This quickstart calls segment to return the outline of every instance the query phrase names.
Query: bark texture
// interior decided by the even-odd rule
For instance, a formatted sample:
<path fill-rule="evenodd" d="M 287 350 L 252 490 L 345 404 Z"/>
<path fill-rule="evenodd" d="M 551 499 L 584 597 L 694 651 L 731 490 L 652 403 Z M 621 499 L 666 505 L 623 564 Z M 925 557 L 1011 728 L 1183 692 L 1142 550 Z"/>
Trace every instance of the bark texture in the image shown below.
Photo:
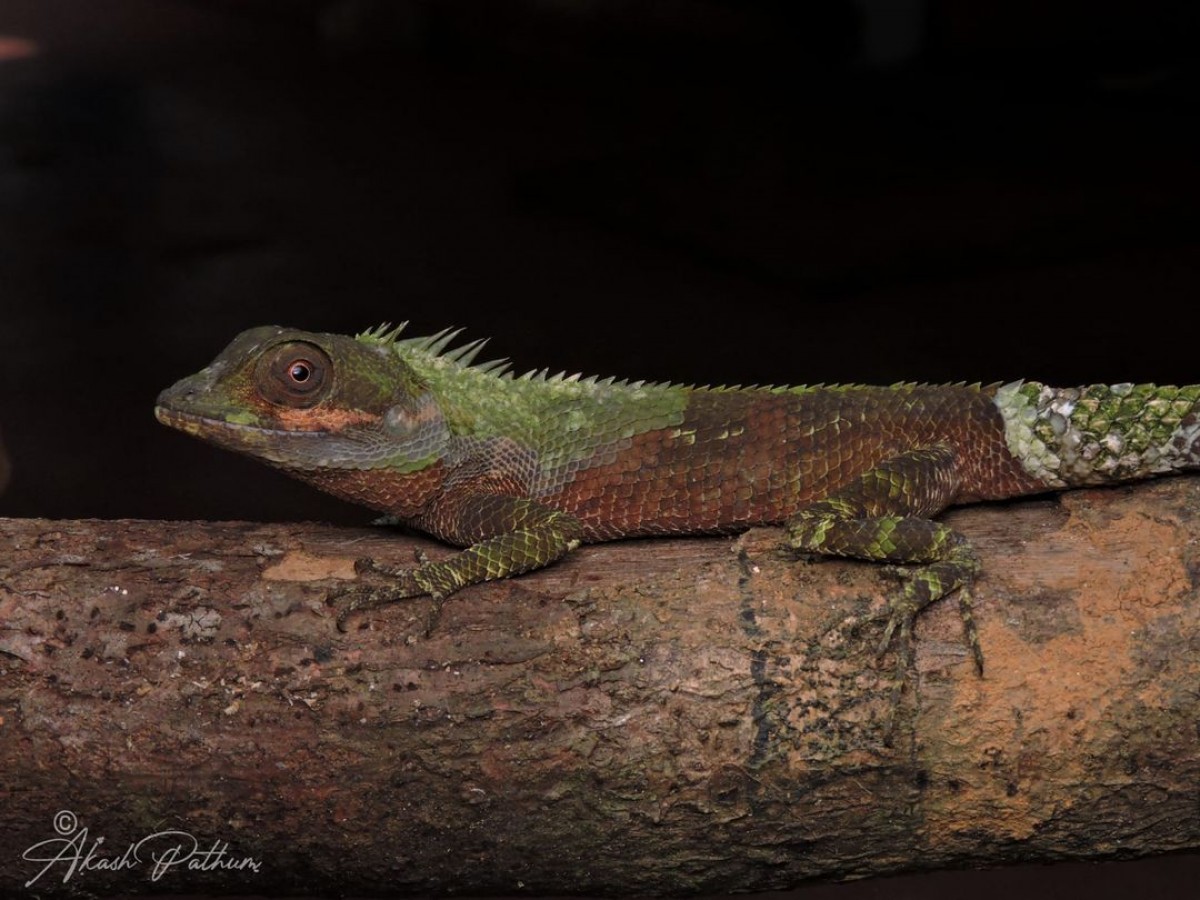
<path fill-rule="evenodd" d="M 367 893 L 674 893 L 785 888 L 811 878 L 849 878 L 919 868 L 1152 853 L 1200 845 L 1200 478 L 1180 478 L 1129 488 L 1071 492 L 1059 498 L 956 511 L 945 518 L 973 539 L 985 563 L 975 608 L 988 669 L 976 678 L 953 601 L 920 620 L 915 661 L 899 693 L 893 656 L 873 662 L 882 625 L 868 620 L 892 585 L 876 565 L 795 559 L 768 528 L 738 538 L 626 542 L 585 548 L 540 574 L 466 590 L 450 600 L 433 635 L 421 633 L 428 604 L 414 600 L 352 621 L 351 634 L 338 634 L 323 594 L 362 555 L 401 563 L 419 546 L 435 557 L 445 549 L 383 530 L 237 523 L 0 520 L 0 891 L 82 894 L 157 891 Z M 154 877 L 152 854 L 173 862 Z M 192 838 L 149 838 L 170 829 Z"/>

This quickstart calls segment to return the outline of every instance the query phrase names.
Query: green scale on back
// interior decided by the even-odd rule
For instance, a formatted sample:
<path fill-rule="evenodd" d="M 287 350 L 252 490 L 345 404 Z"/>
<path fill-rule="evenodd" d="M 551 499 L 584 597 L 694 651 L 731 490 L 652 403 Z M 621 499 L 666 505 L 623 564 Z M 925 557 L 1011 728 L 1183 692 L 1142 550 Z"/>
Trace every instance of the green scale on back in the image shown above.
<path fill-rule="evenodd" d="M 581 543 L 629 536 L 734 532 L 753 525 L 783 524 L 795 549 L 910 565 L 901 590 L 891 600 L 883 648 L 899 626 L 906 666 L 911 623 L 923 607 L 956 590 L 976 664 L 982 671 L 982 656 L 970 617 L 970 587 L 979 565 L 965 538 L 931 518 L 952 504 L 1025 495 L 1080 485 L 1133 480 L 1200 466 L 1200 388 L 1117 385 L 1056 390 L 1031 381 L 1002 386 L 932 385 L 702 388 L 532 372 L 516 377 L 505 361 L 474 363 L 485 340 L 450 348 L 459 331 L 412 338 L 386 326 L 351 337 L 266 326 L 241 333 L 209 367 L 162 392 L 155 410 L 161 422 L 221 446 L 254 456 L 328 492 L 372 508 L 465 549 L 450 559 L 397 569 L 360 559 L 358 569 L 388 575 L 387 586 L 351 588 L 338 594 L 340 628 L 352 613 L 414 596 L 432 596 L 436 612 L 446 597 L 467 585 L 529 571 L 553 562 Z"/>

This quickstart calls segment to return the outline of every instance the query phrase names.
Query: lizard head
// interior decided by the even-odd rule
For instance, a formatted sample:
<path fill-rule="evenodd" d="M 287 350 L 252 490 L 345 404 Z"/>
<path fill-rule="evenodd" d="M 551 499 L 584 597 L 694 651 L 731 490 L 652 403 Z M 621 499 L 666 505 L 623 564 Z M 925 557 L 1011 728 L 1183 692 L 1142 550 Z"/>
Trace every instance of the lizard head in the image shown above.
<path fill-rule="evenodd" d="M 420 471 L 440 456 L 450 433 L 429 387 L 389 346 L 338 335 L 309 333 L 271 325 L 242 332 L 208 367 L 161 392 L 154 413 L 161 423 L 215 444 L 298 473 L 316 470 L 386 468 L 396 473 Z"/>

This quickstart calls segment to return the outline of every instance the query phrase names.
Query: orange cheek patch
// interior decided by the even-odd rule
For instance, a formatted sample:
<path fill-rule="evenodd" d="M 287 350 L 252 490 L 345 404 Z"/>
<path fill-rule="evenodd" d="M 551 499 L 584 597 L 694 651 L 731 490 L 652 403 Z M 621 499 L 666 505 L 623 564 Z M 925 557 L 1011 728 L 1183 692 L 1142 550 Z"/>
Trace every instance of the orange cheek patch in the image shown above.
<path fill-rule="evenodd" d="M 351 426 L 375 423 L 379 421 L 379 416 L 359 410 L 331 409 L 311 408 L 313 409 L 283 409 L 276 411 L 274 415 L 282 429 L 289 431 L 320 431 L 337 432 Z"/>

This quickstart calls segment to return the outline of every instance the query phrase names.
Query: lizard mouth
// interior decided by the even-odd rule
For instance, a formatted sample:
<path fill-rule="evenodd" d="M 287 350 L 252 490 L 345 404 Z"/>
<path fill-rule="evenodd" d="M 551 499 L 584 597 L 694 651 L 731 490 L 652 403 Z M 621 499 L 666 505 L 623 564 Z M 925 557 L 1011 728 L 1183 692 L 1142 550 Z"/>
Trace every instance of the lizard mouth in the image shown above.
<path fill-rule="evenodd" d="M 243 424 L 197 414 L 184 412 L 161 405 L 156 405 L 154 411 L 156 419 L 162 424 L 192 436 L 217 441 L 223 436 L 235 436 L 244 442 L 257 436 L 267 438 L 276 436 L 283 437 L 293 437 L 306 434 L 317 435 L 321 432 L 266 428 L 256 425 Z"/>
<path fill-rule="evenodd" d="M 206 425 L 211 426 L 216 424 L 215 420 L 207 419 L 199 416 L 183 413 L 157 404 L 154 409 L 155 418 L 162 424 L 193 436 L 199 437 L 206 433 Z"/>
<path fill-rule="evenodd" d="M 183 433 L 231 451 L 248 455 L 268 463 L 286 468 L 311 468 L 329 464 L 328 449 L 322 439 L 328 437 L 327 433 L 268 428 L 183 411 L 159 404 L 155 408 L 155 416 L 159 422 Z"/>
<path fill-rule="evenodd" d="M 154 409 L 156 419 L 164 425 L 227 450 L 244 454 L 294 473 L 317 470 L 340 469 L 367 469 L 382 465 L 397 465 L 388 454 L 389 449 L 386 443 L 354 440 L 338 432 L 264 427 L 254 424 L 236 422 L 192 412 L 185 412 L 160 403 Z"/>
<path fill-rule="evenodd" d="M 201 437 L 219 433 L 239 431 L 251 433 L 263 430 L 256 427 L 237 424 L 224 420 L 192 413 L 187 413 L 157 404 L 154 410 L 156 419 L 162 424 L 193 436 Z"/>

